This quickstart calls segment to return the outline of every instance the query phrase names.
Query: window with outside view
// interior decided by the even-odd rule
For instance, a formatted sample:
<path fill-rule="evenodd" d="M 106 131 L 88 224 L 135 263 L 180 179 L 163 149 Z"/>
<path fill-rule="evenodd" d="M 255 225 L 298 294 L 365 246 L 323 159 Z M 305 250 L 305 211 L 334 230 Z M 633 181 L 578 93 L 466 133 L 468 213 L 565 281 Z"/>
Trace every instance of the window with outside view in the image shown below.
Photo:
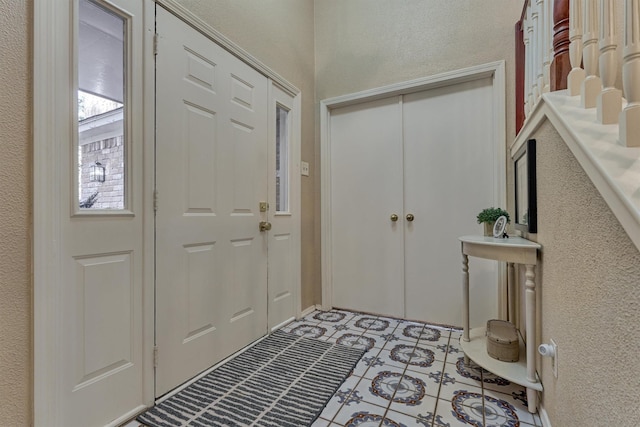
<path fill-rule="evenodd" d="M 99 2 L 91 0 L 79 0 L 79 15 L 77 63 L 78 90 L 77 94 L 78 122 L 77 173 L 78 202 L 80 209 L 125 209 L 125 177 L 126 166 L 125 115 L 126 108 L 125 91 L 126 59 L 126 20 Z"/>
<path fill-rule="evenodd" d="M 278 105 L 276 111 L 276 202 L 276 212 L 289 212 L 289 122 L 289 111 Z"/>

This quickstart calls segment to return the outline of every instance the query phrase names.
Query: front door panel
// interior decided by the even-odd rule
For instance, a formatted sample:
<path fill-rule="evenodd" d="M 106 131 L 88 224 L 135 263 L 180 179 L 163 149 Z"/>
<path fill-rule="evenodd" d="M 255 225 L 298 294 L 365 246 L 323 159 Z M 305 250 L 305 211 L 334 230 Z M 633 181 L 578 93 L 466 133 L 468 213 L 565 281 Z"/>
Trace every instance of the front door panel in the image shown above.
<path fill-rule="evenodd" d="M 157 29 L 159 36 L 157 62 L 157 88 L 156 185 L 158 202 L 156 221 L 156 341 L 158 348 L 158 365 L 156 373 L 156 396 L 161 395 L 266 333 L 267 237 L 257 229 L 262 216 L 258 204 L 267 197 L 266 163 L 267 131 L 267 79 L 161 8 L 157 8 Z"/>

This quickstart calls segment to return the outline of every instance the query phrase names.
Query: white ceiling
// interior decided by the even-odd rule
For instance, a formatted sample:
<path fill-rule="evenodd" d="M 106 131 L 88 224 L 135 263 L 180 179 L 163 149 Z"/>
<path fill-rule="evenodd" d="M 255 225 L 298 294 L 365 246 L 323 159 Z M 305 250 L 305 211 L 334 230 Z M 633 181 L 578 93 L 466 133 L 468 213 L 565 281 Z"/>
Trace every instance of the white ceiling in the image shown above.
<path fill-rule="evenodd" d="M 125 49 L 124 36 L 126 27 L 124 19 L 88 0 L 80 0 L 79 4 L 78 63 L 78 78 L 80 90 L 104 97 L 118 102 L 123 103 L 124 65 Z"/>

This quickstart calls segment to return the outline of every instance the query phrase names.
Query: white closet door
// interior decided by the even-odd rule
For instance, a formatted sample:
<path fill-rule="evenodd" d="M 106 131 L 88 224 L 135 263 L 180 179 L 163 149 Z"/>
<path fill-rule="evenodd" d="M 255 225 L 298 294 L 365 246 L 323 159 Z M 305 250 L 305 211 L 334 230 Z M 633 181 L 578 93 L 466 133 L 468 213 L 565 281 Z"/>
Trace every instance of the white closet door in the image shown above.
<path fill-rule="evenodd" d="M 157 31 L 160 37 L 157 58 L 157 93 L 156 182 L 158 197 L 156 224 L 156 341 L 158 348 L 158 364 L 156 372 L 156 396 L 160 395 L 204 370 L 267 332 L 267 234 L 259 232 L 259 224 L 265 214 L 259 213 L 259 202 L 267 199 L 267 79 L 228 53 L 198 32 L 161 8 L 157 8 Z"/>
<path fill-rule="evenodd" d="M 401 106 L 399 96 L 387 99 L 334 109 L 331 113 L 331 196 L 333 306 L 397 316 L 404 316 L 403 220 L 402 130 Z M 395 222 L 389 218 L 395 213 L 401 219 Z"/>
<path fill-rule="evenodd" d="M 493 82 L 491 77 L 334 109 L 330 118 L 331 202 L 331 253 L 333 306 L 451 325 L 461 325 L 461 263 L 459 235 L 480 233 L 481 229 L 476 222 L 476 214 L 483 208 L 496 204 L 499 178 L 497 170 L 494 136 Z M 470 270 L 474 308 L 471 320 L 476 326 L 497 314 L 497 264 L 491 261 L 475 260 Z M 389 218 L 393 213 L 399 217 L 395 222 Z"/>
<path fill-rule="evenodd" d="M 414 215 L 416 220 L 406 223 L 405 236 L 406 318 L 461 326 L 461 261 L 459 236 L 482 232 L 475 215 L 482 209 L 493 205 L 496 199 L 495 174 L 497 170 L 496 155 L 493 150 L 493 109 L 492 78 L 487 78 L 406 95 L 403 102 L 405 175 L 405 211 Z M 477 326 L 497 314 L 497 263 L 491 261 L 473 260 L 474 265 L 470 268 L 473 306 L 472 323 Z"/>

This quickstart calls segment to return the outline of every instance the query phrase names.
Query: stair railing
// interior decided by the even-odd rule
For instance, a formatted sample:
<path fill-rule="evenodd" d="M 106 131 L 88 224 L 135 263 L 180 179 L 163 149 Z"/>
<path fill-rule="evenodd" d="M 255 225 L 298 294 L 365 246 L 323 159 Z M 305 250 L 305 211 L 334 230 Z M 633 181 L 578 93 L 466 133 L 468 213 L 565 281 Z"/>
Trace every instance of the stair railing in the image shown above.
<path fill-rule="evenodd" d="M 540 101 L 542 94 L 554 90 L 566 89 L 567 96 L 580 96 L 580 105 L 584 108 L 596 108 L 596 121 L 602 125 L 618 124 L 619 143 L 628 147 L 640 147 L 640 0 L 624 0 L 623 14 L 624 26 L 621 33 L 616 25 L 620 0 L 526 0 L 521 20 L 517 25 L 517 42 L 524 45 L 524 66 L 515 68 L 520 72 L 524 72 L 523 87 L 516 90 L 523 90 L 524 105 L 517 106 L 516 127 L 518 131 Z M 622 88 L 616 87 L 616 80 L 621 67 L 622 74 Z M 622 45 L 622 64 L 618 63 L 618 44 Z M 567 43 L 570 68 L 566 65 Z"/>

